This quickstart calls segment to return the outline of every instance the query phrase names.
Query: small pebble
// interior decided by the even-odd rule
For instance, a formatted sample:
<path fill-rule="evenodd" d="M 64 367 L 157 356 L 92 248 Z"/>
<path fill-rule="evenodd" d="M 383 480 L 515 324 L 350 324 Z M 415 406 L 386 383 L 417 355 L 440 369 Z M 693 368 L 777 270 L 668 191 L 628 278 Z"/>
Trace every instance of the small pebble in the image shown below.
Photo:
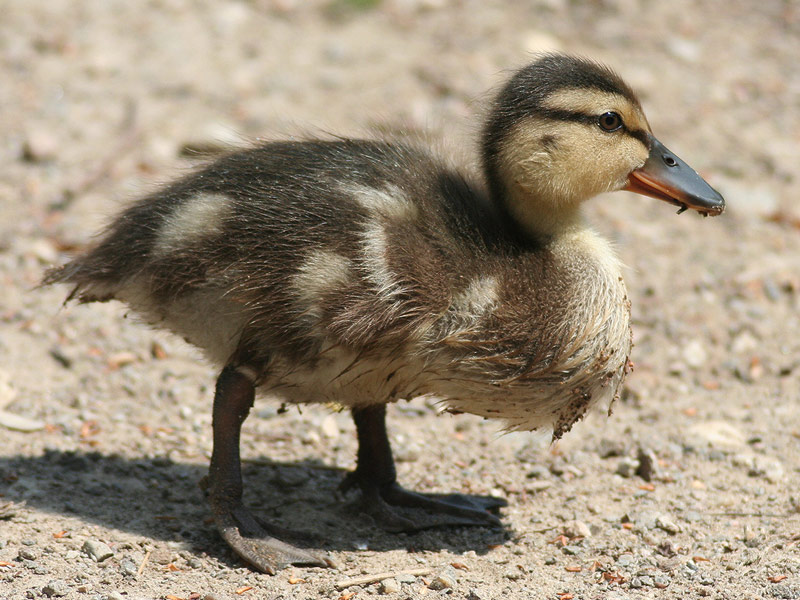
<path fill-rule="evenodd" d="M 412 463 L 418 461 L 422 454 L 421 450 L 415 443 L 411 443 L 398 449 L 395 458 L 398 462 L 407 463 Z"/>
<path fill-rule="evenodd" d="M 533 493 L 545 490 L 553 486 L 553 482 L 548 480 L 533 480 L 525 483 L 524 487 L 525 491 Z"/>
<path fill-rule="evenodd" d="M 13 431 L 17 431 L 27 433 L 38 431 L 45 428 L 46 424 L 38 419 L 32 419 L 4 410 L 0 410 L 0 426 Z"/>
<path fill-rule="evenodd" d="M 750 476 L 762 476 L 771 483 L 780 483 L 785 478 L 785 470 L 781 463 L 775 459 L 758 455 L 755 455 L 749 474 Z"/>
<path fill-rule="evenodd" d="M 739 429 L 727 422 L 723 421 L 705 421 L 690 426 L 687 431 L 687 436 L 691 439 L 692 445 L 697 445 L 706 444 L 714 449 L 743 447 L 746 443 L 746 437 Z"/>
<path fill-rule="evenodd" d="M 687 523 L 697 523 L 703 521 L 703 516 L 700 512 L 690 510 L 686 512 L 683 518 Z"/>
<path fill-rule="evenodd" d="M 656 457 L 653 451 L 646 448 L 640 447 L 637 454 L 638 466 L 635 473 L 645 481 L 649 482 L 656 477 L 657 463 Z"/>
<path fill-rule="evenodd" d="M 563 547 L 562 551 L 566 554 L 571 555 L 575 555 L 579 554 L 582 550 L 583 549 L 579 546 L 575 545 L 568 545 Z"/>
<path fill-rule="evenodd" d="M 104 600 L 126 600 L 125 597 L 120 592 L 116 591 L 111 591 L 113 592 L 109 592 L 105 597 L 104 595 Z M 209 596 L 205 597 L 209 599 Z"/>
<path fill-rule="evenodd" d="M 330 440 L 334 440 L 338 438 L 340 434 L 339 426 L 334 415 L 327 415 L 323 420 L 320 426 L 320 429 L 323 435 Z"/>
<path fill-rule="evenodd" d="M 28 134 L 23 144 L 22 151 L 22 158 L 26 161 L 35 163 L 49 161 L 56 157 L 59 145 L 57 139 L 49 132 L 42 130 L 31 130 Z"/>
<path fill-rule="evenodd" d="M 653 577 L 653 586 L 659 589 L 663 589 L 669 586 L 671 582 L 670 578 L 663 575 L 657 575 Z"/>
<path fill-rule="evenodd" d="M 120 562 L 120 573 L 125 577 L 136 577 L 138 570 L 137 566 L 132 559 L 128 557 L 124 557 Z"/>
<path fill-rule="evenodd" d="M 452 588 L 456 585 L 457 578 L 453 568 L 452 567 L 448 567 L 435 576 L 428 587 L 433 590 L 440 590 Z"/>
<path fill-rule="evenodd" d="M 621 554 L 617 559 L 616 563 L 618 567 L 626 569 L 635 564 L 635 560 L 632 554 Z"/>
<path fill-rule="evenodd" d="M 657 528 L 661 529 L 666 532 L 673 535 L 680 532 L 680 527 L 673 521 L 669 517 L 661 515 L 656 518 L 655 525 Z"/>
<path fill-rule="evenodd" d="M 278 408 L 272 405 L 268 405 L 259 409 L 256 413 L 259 419 L 268 419 L 273 418 L 278 415 Z"/>
<path fill-rule="evenodd" d="M 400 593 L 401 589 L 400 583 L 394 578 L 389 578 L 382 581 L 379 587 L 379 592 L 382 594 L 391 594 Z"/>
<path fill-rule="evenodd" d="M 633 477 L 636 473 L 639 466 L 639 462 L 637 460 L 630 457 L 623 457 L 620 461 L 616 469 L 616 473 L 621 476 L 627 478 Z"/>
<path fill-rule="evenodd" d="M 396 581 L 402 584 L 411 584 L 416 583 L 417 577 L 413 575 L 405 573 L 401 573 L 395 577 Z"/>
<path fill-rule="evenodd" d="M 94 561 L 99 563 L 111 557 L 115 554 L 108 545 L 101 541 L 93 540 L 86 540 L 82 547 L 82 551 L 92 558 Z"/>
<path fill-rule="evenodd" d="M 42 589 L 42 594 L 48 597 L 59 597 L 66 596 L 70 590 L 69 586 L 63 580 L 50 580 Z"/>
<path fill-rule="evenodd" d="M 20 559 L 26 560 L 33 561 L 37 560 L 38 556 L 36 552 L 29 548 L 20 548 L 18 555 Z"/>
<path fill-rule="evenodd" d="M 759 341 L 748 331 L 744 331 L 736 336 L 731 343 L 731 351 L 736 354 L 742 354 L 751 353 L 759 347 Z"/>
<path fill-rule="evenodd" d="M 706 363 L 708 357 L 703 345 L 699 339 L 692 340 L 684 347 L 682 356 L 687 365 L 696 369 L 702 366 Z"/>
<path fill-rule="evenodd" d="M 40 238 L 30 242 L 25 249 L 25 254 L 31 255 L 39 260 L 43 264 L 48 265 L 58 260 L 59 256 L 59 252 L 55 247 L 52 242 L 44 238 Z"/>
<path fill-rule="evenodd" d="M 674 545 L 669 540 L 665 540 L 656 547 L 656 551 L 661 555 L 668 558 L 671 558 L 677 555 L 677 551 Z"/>
<path fill-rule="evenodd" d="M 577 520 L 567 522 L 564 526 L 563 532 L 567 537 L 572 538 L 580 537 L 585 538 L 591 537 L 592 533 L 589 527 L 583 521 Z"/>
<path fill-rule="evenodd" d="M 743 538 L 745 545 L 749 548 L 758 548 L 763 542 L 763 537 L 758 532 L 748 525 L 745 525 L 743 533 Z"/>

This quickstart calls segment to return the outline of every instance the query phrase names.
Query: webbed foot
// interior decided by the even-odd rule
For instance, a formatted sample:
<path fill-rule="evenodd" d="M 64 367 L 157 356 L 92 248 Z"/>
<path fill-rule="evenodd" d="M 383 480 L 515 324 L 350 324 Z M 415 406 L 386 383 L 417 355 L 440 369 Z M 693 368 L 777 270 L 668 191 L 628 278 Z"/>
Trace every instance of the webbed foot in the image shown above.
<path fill-rule="evenodd" d="M 359 479 L 357 472 L 353 472 L 343 482 L 340 489 L 346 491 L 357 485 L 362 490 L 361 510 L 371 516 L 380 527 L 389 532 L 406 532 L 445 526 L 483 526 L 498 527 L 502 525 L 500 520 L 493 512 L 508 504 L 504 499 L 488 496 L 453 494 L 424 494 L 407 490 L 395 482 L 384 486 L 372 485 Z"/>
<path fill-rule="evenodd" d="M 323 553 L 301 549 L 279 539 L 274 534 L 285 536 L 292 534 L 281 527 L 271 525 L 255 517 L 241 502 L 211 496 L 209 501 L 218 531 L 234 552 L 246 562 L 262 572 L 273 574 L 289 565 L 308 565 L 324 567 L 334 566 L 332 560 Z"/>
<path fill-rule="evenodd" d="M 458 526 L 467 525 L 496 527 L 501 525 L 499 518 L 491 512 L 507 505 L 506 501 L 497 497 L 452 494 L 423 494 L 405 490 L 396 481 L 396 473 L 385 424 L 385 405 L 375 405 L 352 410 L 356 426 L 359 444 L 357 468 L 345 478 L 340 487 L 343 492 L 358 486 L 362 492 L 361 509 L 372 516 L 381 527 L 388 531 L 412 531 L 443 526 Z"/>

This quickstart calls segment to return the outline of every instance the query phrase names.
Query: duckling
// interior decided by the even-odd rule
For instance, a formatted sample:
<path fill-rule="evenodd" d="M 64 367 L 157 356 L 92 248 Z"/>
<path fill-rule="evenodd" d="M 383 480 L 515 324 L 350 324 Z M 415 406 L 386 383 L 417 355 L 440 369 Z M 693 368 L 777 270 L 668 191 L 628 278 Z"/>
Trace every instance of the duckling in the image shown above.
<path fill-rule="evenodd" d="M 457 166 L 414 143 L 381 139 L 323 139 L 275 141 L 232 153 L 128 207 L 115 219 L 92 249 L 44 277 L 44 284 L 63 282 L 74 286 L 69 298 L 83 302 L 120 300 L 151 324 L 185 337 L 221 368 L 213 400 L 213 450 L 205 489 L 218 531 L 234 551 L 254 568 L 271 574 L 289 564 L 329 565 L 326 555 L 288 543 L 281 527 L 256 519 L 242 503 L 239 433 L 258 392 L 288 403 L 329 403 L 351 409 L 358 440 L 357 466 L 342 482 L 342 489 L 360 488 L 363 509 L 390 532 L 442 525 L 497 525 L 502 498 L 424 495 L 406 490 L 398 484 L 385 422 L 386 404 L 426 396 L 440 400 L 449 410 L 502 420 L 507 430 L 549 429 L 557 440 L 594 405 L 610 408 L 628 371 L 631 346 L 629 303 L 618 260 L 608 243 L 584 224 L 583 202 L 605 191 L 630 190 L 708 215 L 722 214 L 725 199 L 654 137 L 636 95 L 613 71 L 590 60 L 548 53 L 515 73 L 495 98 L 481 135 L 482 174 Z"/>

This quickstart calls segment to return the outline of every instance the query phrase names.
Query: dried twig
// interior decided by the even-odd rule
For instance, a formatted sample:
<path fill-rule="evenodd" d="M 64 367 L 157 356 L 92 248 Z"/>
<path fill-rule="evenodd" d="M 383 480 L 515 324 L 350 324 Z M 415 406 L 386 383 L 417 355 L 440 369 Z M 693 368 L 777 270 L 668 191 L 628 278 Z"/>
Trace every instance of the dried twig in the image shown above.
<path fill-rule="evenodd" d="M 137 577 L 141 575 L 145 567 L 146 563 L 147 563 L 152 552 L 151 550 L 147 550 L 143 559 L 137 571 Z"/>
<path fill-rule="evenodd" d="M 394 577 L 401 575 L 423 576 L 431 573 L 432 569 L 428 568 L 415 569 L 393 572 L 387 572 L 341 580 L 335 583 L 335 587 L 339 590 L 342 590 L 352 586 L 365 585 L 376 583 Z"/>

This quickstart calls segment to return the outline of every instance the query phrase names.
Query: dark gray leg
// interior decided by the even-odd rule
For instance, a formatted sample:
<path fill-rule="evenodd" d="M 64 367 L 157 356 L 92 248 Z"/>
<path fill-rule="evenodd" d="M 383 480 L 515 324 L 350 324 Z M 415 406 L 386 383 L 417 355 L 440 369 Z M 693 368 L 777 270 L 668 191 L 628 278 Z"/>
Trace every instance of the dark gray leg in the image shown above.
<path fill-rule="evenodd" d="M 357 485 L 362 491 L 363 510 L 372 516 L 387 531 L 410 531 L 448 525 L 467 525 L 500 526 L 500 520 L 488 511 L 507 505 L 502 498 L 458 495 L 425 495 L 405 490 L 396 481 L 396 472 L 385 424 L 386 405 L 376 405 L 352 410 L 359 443 L 357 468 L 344 479 L 341 488 L 344 492 Z M 404 507 L 421 510 L 401 514 L 392 507 Z"/>
<path fill-rule="evenodd" d="M 304 564 L 320 566 L 330 566 L 324 557 L 288 544 L 269 535 L 280 529 L 257 520 L 242 504 L 242 483 L 239 448 L 241 427 L 254 401 L 255 390 L 250 378 L 229 365 L 222 372 L 217 381 L 213 409 L 213 449 L 208 478 L 206 485 L 209 503 L 219 532 L 232 549 L 245 561 L 261 571 L 271 574 L 290 564 Z"/>

